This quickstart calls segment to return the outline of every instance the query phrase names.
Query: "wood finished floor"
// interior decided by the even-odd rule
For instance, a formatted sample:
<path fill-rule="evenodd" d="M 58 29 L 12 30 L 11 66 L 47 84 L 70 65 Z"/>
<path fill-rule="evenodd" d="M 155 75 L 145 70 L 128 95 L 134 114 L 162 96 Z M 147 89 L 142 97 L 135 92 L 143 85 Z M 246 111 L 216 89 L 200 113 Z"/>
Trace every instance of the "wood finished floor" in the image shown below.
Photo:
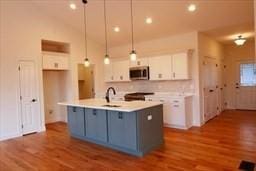
<path fill-rule="evenodd" d="M 241 160 L 248 160 L 256 163 L 256 111 L 226 111 L 200 128 L 193 128 L 187 131 L 167 128 L 164 129 L 165 140 L 165 144 L 161 147 L 142 158 L 135 157 L 106 148 L 69 137 L 66 124 L 62 123 L 48 124 L 46 132 L 40 133 L 5 141 L 0 142 L 0 171 L 23 170 L 82 170 L 93 170 L 97 171 L 106 170 L 123 170 L 136 171 L 144 170 L 148 171 L 155 170 L 202 170 L 206 171 L 215 170 L 237 170 Z"/>

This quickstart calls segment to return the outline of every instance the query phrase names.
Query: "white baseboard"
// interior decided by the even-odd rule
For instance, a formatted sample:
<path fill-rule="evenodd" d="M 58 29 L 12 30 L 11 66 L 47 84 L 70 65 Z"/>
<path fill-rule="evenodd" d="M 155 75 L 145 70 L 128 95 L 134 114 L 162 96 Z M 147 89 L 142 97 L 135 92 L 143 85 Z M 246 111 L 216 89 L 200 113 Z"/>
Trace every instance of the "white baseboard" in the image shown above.
<path fill-rule="evenodd" d="M 178 125 L 168 124 L 164 124 L 164 127 L 174 128 L 177 129 L 181 129 L 186 130 L 190 128 L 187 127 Z"/>
<path fill-rule="evenodd" d="M 11 135 L 6 135 L 2 137 L 0 137 L 0 141 L 2 141 L 10 139 L 20 137 L 24 135 L 21 134 L 9 134 Z"/>

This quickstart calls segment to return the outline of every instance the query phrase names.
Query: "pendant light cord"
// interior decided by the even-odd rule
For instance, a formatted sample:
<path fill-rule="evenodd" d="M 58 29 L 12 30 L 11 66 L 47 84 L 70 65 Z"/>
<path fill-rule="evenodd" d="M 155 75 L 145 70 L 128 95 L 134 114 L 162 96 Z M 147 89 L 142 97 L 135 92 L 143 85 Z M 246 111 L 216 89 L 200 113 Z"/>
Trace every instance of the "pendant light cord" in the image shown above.
<path fill-rule="evenodd" d="M 132 42 L 132 50 L 134 50 L 134 36 L 133 31 L 134 33 L 133 24 L 133 4 L 132 0 L 130 2 L 131 16 L 131 28 Z"/>
<path fill-rule="evenodd" d="M 107 34 L 107 23 L 106 10 L 106 0 L 104 0 L 104 15 L 105 29 L 105 41 L 106 51 L 106 55 L 108 55 L 108 47 Z"/>
<path fill-rule="evenodd" d="M 84 30 L 85 28 L 84 34 L 85 48 L 85 56 L 87 60 L 87 34 L 86 21 L 86 5 L 84 2 Z"/>

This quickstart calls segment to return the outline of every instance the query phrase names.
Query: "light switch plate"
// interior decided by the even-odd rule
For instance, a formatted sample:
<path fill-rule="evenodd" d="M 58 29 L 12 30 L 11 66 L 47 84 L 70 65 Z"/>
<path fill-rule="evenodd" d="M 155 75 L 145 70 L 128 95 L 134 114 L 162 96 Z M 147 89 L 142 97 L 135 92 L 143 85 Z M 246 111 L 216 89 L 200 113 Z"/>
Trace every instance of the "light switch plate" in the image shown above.
<path fill-rule="evenodd" d="M 152 120 L 152 115 L 148 115 L 147 118 L 148 120 Z"/>

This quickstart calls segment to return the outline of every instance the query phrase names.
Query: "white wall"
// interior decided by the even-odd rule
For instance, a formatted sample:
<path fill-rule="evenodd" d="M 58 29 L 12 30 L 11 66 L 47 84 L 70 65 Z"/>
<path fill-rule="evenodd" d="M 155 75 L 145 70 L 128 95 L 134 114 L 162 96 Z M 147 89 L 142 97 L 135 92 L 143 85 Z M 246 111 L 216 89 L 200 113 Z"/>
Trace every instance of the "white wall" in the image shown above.
<path fill-rule="evenodd" d="M 189 49 L 194 49 L 193 55 L 191 61 L 192 80 L 176 81 L 145 81 L 122 83 L 108 83 L 107 86 L 111 86 L 115 87 L 119 91 L 125 91 L 134 92 L 138 91 L 155 92 L 180 92 L 184 90 L 188 93 L 194 93 L 194 105 L 193 111 L 194 117 L 194 126 L 201 126 L 199 107 L 199 78 L 198 76 L 199 72 L 198 61 L 197 48 L 198 50 L 197 44 L 197 40 L 198 36 L 197 32 L 189 32 L 191 33 L 182 34 L 148 41 L 140 42 L 135 44 L 135 48 L 139 57 L 151 57 L 155 55 L 168 54 L 185 51 Z M 115 47 L 110 49 L 110 54 L 111 58 L 124 58 L 129 59 L 129 54 L 131 49 L 131 45 L 126 45 L 122 46 Z"/>
<path fill-rule="evenodd" d="M 38 77 L 37 76 L 38 83 L 39 101 L 41 105 L 41 118 L 42 116 L 41 131 L 44 127 L 43 100 L 43 87 L 41 65 L 41 39 L 45 39 L 70 43 L 71 45 L 71 51 L 70 55 L 72 59 L 69 61 L 71 62 L 69 76 L 65 83 L 69 83 L 67 97 L 69 99 L 78 99 L 77 70 L 77 63 L 81 63 L 83 60 L 83 36 L 74 29 L 61 23 L 53 18 L 48 17 L 44 14 L 40 13 L 35 7 L 31 5 L 29 1 L 21 1 L 13 0 L 11 1 L 0 1 L 0 41 L 1 63 L 0 72 L 1 76 L 0 85 L 1 98 L 0 109 L 0 139 L 8 138 L 21 135 L 19 106 L 18 77 L 18 71 L 17 69 L 19 60 L 35 60 L 37 65 Z M 90 59 L 93 63 L 100 63 L 96 65 L 95 72 L 96 77 L 95 81 L 96 85 L 96 90 L 100 89 L 104 82 L 96 76 L 102 73 L 103 65 L 101 61 L 103 57 L 103 48 L 90 40 L 88 45 L 89 51 L 88 51 Z"/>
<path fill-rule="evenodd" d="M 243 60 L 253 60 L 255 56 L 255 45 L 254 40 L 249 40 L 251 41 L 247 41 L 243 46 L 237 46 L 234 44 L 225 45 L 224 48 L 225 63 L 226 67 L 225 72 L 225 83 L 227 86 L 225 96 L 225 100 L 227 103 L 227 108 L 230 109 L 235 109 L 236 102 L 235 99 L 236 99 L 235 92 L 236 92 L 235 85 L 237 81 L 237 70 L 236 65 L 238 61 Z"/>

